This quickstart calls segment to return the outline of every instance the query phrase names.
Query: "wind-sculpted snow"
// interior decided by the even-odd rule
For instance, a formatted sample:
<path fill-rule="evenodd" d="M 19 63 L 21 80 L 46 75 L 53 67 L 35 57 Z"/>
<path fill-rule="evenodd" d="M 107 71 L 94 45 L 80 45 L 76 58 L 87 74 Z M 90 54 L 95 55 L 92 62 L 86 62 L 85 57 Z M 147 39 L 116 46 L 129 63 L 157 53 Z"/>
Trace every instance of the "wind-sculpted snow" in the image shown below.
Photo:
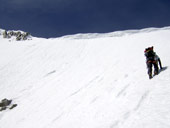
<path fill-rule="evenodd" d="M 61 37 L 61 38 L 78 39 L 86 39 L 99 38 L 114 37 L 120 37 L 129 35 L 133 34 L 146 33 L 153 32 L 161 30 L 169 30 L 170 28 L 170 27 L 166 27 L 162 28 L 149 28 L 138 30 L 131 30 L 119 31 L 107 33 L 89 33 L 85 34 L 81 33 L 83 34 L 68 35 Z"/>
<path fill-rule="evenodd" d="M 17 41 L 10 42 L 0 37 L 0 100 L 5 98 L 14 100 L 12 101 L 18 105 L 13 110 L 0 111 L 0 128 L 166 128 L 170 127 L 170 85 L 170 72 L 169 68 L 170 62 L 169 44 L 170 38 L 170 27 L 157 29 L 153 28 L 138 30 L 130 30 L 105 34 L 94 34 L 76 35 L 51 39 L 34 38 L 31 40 L 17 42 Z M 164 70 L 160 74 L 149 80 L 147 73 L 144 54 L 144 48 L 154 45 L 154 49 L 161 59 Z"/>

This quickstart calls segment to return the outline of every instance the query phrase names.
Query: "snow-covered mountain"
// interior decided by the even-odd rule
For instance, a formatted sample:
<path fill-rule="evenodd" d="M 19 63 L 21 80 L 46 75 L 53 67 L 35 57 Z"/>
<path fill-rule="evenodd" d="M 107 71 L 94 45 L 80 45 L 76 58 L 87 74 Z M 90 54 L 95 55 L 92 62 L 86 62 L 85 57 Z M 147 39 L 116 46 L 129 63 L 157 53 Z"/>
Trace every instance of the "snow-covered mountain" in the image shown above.
<path fill-rule="evenodd" d="M 170 63 L 170 27 L 165 28 L 151 28 L 140 30 L 132 30 L 101 34 L 80 34 L 50 39 L 36 38 L 32 36 L 32 40 L 18 41 L 5 39 L 0 33 L 0 100 L 5 98 L 12 99 L 17 106 L 13 109 L 8 109 L 0 112 L 0 128 L 170 128 L 170 71 L 169 67 Z M 154 49 L 160 57 L 163 65 L 166 69 L 152 79 L 148 80 L 144 54 L 144 48 L 154 45 Z"/>

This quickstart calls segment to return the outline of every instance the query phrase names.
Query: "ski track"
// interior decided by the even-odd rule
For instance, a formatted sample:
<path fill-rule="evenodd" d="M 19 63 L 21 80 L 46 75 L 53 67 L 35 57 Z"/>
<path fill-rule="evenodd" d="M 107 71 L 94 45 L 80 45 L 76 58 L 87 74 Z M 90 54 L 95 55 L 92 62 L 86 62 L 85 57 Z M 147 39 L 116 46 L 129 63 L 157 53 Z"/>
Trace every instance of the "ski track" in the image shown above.
<path fill-rule="evenodd" d="M 130 85 L 131 84 L 129 84 L 127 85 L 118 93 L 116 97 L 118 97 L 122 95 L 124 93 L 125 95 L 126 88 L 127 90 Z"/>

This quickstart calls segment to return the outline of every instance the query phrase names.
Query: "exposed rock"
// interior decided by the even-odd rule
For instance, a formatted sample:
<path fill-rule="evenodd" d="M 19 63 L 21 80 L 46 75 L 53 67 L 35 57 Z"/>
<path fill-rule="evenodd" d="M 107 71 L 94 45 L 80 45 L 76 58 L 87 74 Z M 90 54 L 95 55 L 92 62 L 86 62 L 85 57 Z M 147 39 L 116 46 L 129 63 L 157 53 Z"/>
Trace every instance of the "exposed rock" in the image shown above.
<path fill-rule="evenodd" d="M 7 109 L 6 105 L 4 108 L 3 106 L 0 110 L 1 111 L 6 110 Z"/>
<path fill-rule="evenodd" d="M 9 100 L 5 98 L 6 99 L 1 100 L 0 105 L 0 111 L 1 111 L 5 110 L 9 108 L 10 109 L 12 109 L 18 105 L 16 104 L 11 104 L 12 102 L 12 100 Z"/>
<path fill-rule="evenodd" d="M 17 106 L 17 104 L 13 104 L 9 109 L 12 109 Z"/>
<path fill-rule="evenodd" d="M 10 105 L 12 101 L 13 100 L 9 100 L 5 98 L 6 99 L 3 99 L 0 103 L 0 107 L 4 107 Z"/>
<path fill-rule="evenodd" d="M 8 38 L 9 39 L 13 37 L 18 41 L 22 40 L 26 40 L 30 38 L 31 36 L 28 32 L 16 31 L 6 31 L 6 29 L 3 33 L 3 38 Z"/>
<path fill-rule="evenodd" d="M 3 38 L 7 38 L 7 34 L 8 36 L 6 29 L 3 33 Z"/>

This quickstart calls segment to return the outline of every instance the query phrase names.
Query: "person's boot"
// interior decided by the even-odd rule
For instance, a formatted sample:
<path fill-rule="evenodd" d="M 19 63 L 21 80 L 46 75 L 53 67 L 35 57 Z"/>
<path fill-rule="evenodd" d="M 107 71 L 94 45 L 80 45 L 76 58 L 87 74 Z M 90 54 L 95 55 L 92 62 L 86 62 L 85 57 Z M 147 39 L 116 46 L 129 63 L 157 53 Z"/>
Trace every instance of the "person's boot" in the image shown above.
<path fill-rule="evenodd" d="M 158 75 L 158 71 L 154 71 L 154 75 Z"/>
<path fill-rule="evenodd" d="M 153 78 L 152 77 L 152 73 L 149 74 L 149 79 Z"/>

